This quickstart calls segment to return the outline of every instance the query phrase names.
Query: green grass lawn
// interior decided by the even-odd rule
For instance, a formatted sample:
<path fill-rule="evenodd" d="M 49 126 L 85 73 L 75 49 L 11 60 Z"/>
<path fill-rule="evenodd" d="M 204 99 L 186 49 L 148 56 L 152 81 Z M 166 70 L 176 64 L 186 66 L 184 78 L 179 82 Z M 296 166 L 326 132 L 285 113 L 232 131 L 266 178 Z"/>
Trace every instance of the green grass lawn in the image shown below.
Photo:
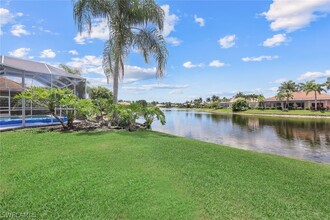
<path fill-rule="evenodd" d="M 326 111 L 322 112 L 321 111 L 301 110 L 291 110 L 287 111 L 275 110 L 263 110 L 252 109 L 244 111 L 240 112 L 236 112 L 236 114 L 260 114 L 279 115 L 293 115 L 312 116 L 326 116 L 330 117 L 330 111 Z M 202 108 L 198 109 L 194 109 L 196 110 L 209 112 L 220 113 L 233 113 L 231 109 L 217 109 L 217 110 L 205 108 Z"/>
<path fill-rule="evenodd" d="M 57 132 L 44 132 L 36 130 L 23 130 L 19 131 L 0 133 L 0 176 L 0 213 L 30 213 L 40 219 L 330 219 L 330 166 L 276 156 L 251 152 L 149 131 L 129 132 L 124 131 L 63 133 Z"/>

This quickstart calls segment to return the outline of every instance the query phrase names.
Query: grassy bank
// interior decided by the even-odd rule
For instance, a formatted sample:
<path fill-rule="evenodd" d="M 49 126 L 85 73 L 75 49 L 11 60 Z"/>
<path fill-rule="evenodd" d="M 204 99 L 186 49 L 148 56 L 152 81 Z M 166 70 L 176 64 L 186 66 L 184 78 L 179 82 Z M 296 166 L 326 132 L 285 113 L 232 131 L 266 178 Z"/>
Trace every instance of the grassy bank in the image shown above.
<path fill-rule="evenodd" d="M 24 130 L 12 132 L 0 133 L 1 160 L 0 197 L 1 214 L 12 213 L 30 213 L 44 219 L 249 219 L 263 219 L 267 218 L 286 219 L 328 219 L 330 215 L 330 166 L 269 155 L 240 150 L 159 133 L 142 131 L 130 133 L 125 131 L 109 132 L 84 132 L 74 133 L 40 132 L 36 130 Z"/>
<path fill-rule="evenodd" d="M 301 110 L 292 110 L 288 111 L 274 110 L 264 110 L 250 109 L 245 111 L 239 112 L 235 112 L 235 114 L 247 114 L 266 115 L 283 115 L 302 116 L 321 116 L 330 117 L 330 111 L 326 111 L 322 112 L 321 111 Z M 206 108 L 197 108 L 193 110 L 202 111 L 216 113 L 233 113 L 231 109 L 216 109 L 218 110 Z"/>

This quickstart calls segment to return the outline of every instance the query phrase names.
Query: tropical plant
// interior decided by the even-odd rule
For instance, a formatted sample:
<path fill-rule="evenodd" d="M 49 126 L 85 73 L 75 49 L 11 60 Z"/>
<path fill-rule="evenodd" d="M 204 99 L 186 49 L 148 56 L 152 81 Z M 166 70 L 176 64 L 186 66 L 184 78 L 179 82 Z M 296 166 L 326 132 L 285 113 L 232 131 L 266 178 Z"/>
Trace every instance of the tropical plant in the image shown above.
<path fill-rule="evenodd" d="M 265 97 L 262 95 L 258 95 L 257 98 L 257 100 L 260 105 L 260 108 L 261 106 L 264 110 L 264 103 Z"/>
<path fill-rule="evenodd" d="M 104 115 L 105 117 L 112 108 L 113 100 L 112 92 L 108 89 L 100 86 L 99 87 L 95 87 L 89 88 L 89 96 L 93 103 L 97 112 L 96 119 L 98 122 L 99 120 L 104 121 Z"/>
<path fill-rule="evenodd" d="M 321 92 L 325 92 L 327 91 L 323 88 L 324 84 L 319 84 L 314 81 L 316 80 L 310 80 L 312 81 L 308 81 L 305 83 L 301 83 L 301 87 L 304 92 L 308 95 L 310 92 L 314 92 L 315 102 L 315 106 L 314 110 L 317 110 L 317 94 L 321 94 Z"/>
<path fill-rule="evenodd" d="M 152 54 L 157 63 L 156 76 L 162 76 L 164 72 L 167 59 L 167 52 L 166 43 L 161 33 L 164 22 L 164 12 L 160 6 L 153 0 L 136 0 L 132 1 L 124 0 L 74 0 L 74 18 L 80 32 L 81 33 L 86 27 L 89 34 L 92 30 L 92 18 L 102 18 L 106 19 L 110 30 L 109 39 L 106 43 L 103 54 L 103 68 L 108 81 L 111 77 L 113 80 L 113 101 L 116 105 L 118 101 L 118 87 L 119 75 L 124 76 L 124 62 L 133 47 L 141 52 L 146 63 L 148 63 L 150 54 Z"/>
<path fill-rule="evenodd" d="M 242 111 L 248 109 L 249 105 L 247 101 L 246 100 L 242 98 L 238 98 L 232 105 L 232 111 L 236 112 L 238 111 Z"/>
<path fill-rule="evenodd" d="M 149 129 L 151 128 L 151 125 L 155 119 L 159 120 L 162 125 L 164 125 L 166 123 L 165 118 L 165 116 L 163 112 L 157 107 L 147 107 L 143 109 L 143 115 L 145 122 L 144 121 L 144 126 Z"/>
<path fill-rule="evenodd" d="M 288 109 L 289 99 L 292 99 L 293 97 L 293 92 L 297 92 L 298 90 L 298 85 L 294 82 L 291 80 L 289 80 L 289 81 L 281 83 L 280 87 L 278 88 L 278 92 L 277 97 L 279 100 L 283 100 L 281 99 L 285 98 L 285 109 Z M 283 107 L 282 105 L 282 109 L 283 111 Z"/>
<path fill-rule="evenodd" d="M 24 98 L 28 100 L 31 100 L 33 104 L 47 108 L 52 116 L 56 118 L 61 124 L 63 128 L 73 127 L 73 121 L 74 113 L 73 108 L 76 103 L 78 98 L 74 95 L 72 90 L 65 88 L 61 89 L 57 88 L 52 89 L 40 87 L 31 87 L 26 89 L 26 90 L 15 96 L 15 99 L 20 99 Z M 68 124 L 66 125 L 64 121 L 56 113 L 56 106 L 68 107 Z"/>

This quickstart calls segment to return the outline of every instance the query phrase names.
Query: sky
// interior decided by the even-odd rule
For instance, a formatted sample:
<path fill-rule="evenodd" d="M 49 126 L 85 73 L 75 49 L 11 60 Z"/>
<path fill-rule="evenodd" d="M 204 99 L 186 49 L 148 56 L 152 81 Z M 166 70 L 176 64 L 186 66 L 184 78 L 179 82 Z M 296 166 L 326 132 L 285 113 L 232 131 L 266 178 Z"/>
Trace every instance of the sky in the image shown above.
<path fill-rule="evenodd" d="M 173 0 L 171 1 L 156 1 L 165 11 L 165 21 L 163 35 L 166 39 L 169 55 L 164 76 L 160 79 L 156 77 L 155 62 L 151 60 L 148 64 L 144 63 L 141 54 L 133 48 L 130 55 L 125 61 L 125 77 L 120 81 L 119 99 L 128 100 L 141 100 L 167 102 L 182 102 L 200 97 L 205 98 L 214 95 L 230 97 L 238 92 L 262 94 L 266 97 L 274 96 L 280 83 L 287 80 L 302 82 L 309 80 L 315 80 L 320 83 L 325 81 L 330 74 L 330 0 L 183 0 Z M 112 84 L 108 85 L 102 69 L 102 54 L 105 41 L 108 37 L 108 30 L 105 20 L 98 18 L 94 19 L 91 35 L 84 31 L 80 34 L 73 19 L 73 6 L 71 0 L 1 0 L 0 11 L 0 54 L 47 63 L 56 66 L 63 64 L 82 69 L 83 76 L 87 78 L 91 86 L 104 86 L 112 89 Z"/>

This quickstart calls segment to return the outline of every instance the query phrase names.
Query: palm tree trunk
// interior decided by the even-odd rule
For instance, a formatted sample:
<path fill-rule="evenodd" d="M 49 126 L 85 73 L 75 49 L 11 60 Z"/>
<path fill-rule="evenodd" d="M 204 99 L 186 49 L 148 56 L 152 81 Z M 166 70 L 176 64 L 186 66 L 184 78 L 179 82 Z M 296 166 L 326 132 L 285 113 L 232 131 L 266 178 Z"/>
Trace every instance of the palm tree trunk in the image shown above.
<path fill-rule="evenodd" d="M 115 61 L 114 69 L 113 88 L 113 103 L 115 106 L 118 102 L 118 92 L 119 74 L 119 61 Z M 112 117 L 112 124 L 116 126 L 120 123 L 119 122 L 118 115 L 116 110 L 114 110 Z"/>
<path fill-rule="evenodd" d="M 315 111 L 317 111 L 317 95 L 316 91 L 314 91 L 315 95 Z"/>
<path fill-rule="evenodd" d="M 113 87 L 113 103 L 116 104 L 118 103 L 118 90 L 119 74 L 119 61 L 116 61 L 115 63 L 114 70 Z"/>

